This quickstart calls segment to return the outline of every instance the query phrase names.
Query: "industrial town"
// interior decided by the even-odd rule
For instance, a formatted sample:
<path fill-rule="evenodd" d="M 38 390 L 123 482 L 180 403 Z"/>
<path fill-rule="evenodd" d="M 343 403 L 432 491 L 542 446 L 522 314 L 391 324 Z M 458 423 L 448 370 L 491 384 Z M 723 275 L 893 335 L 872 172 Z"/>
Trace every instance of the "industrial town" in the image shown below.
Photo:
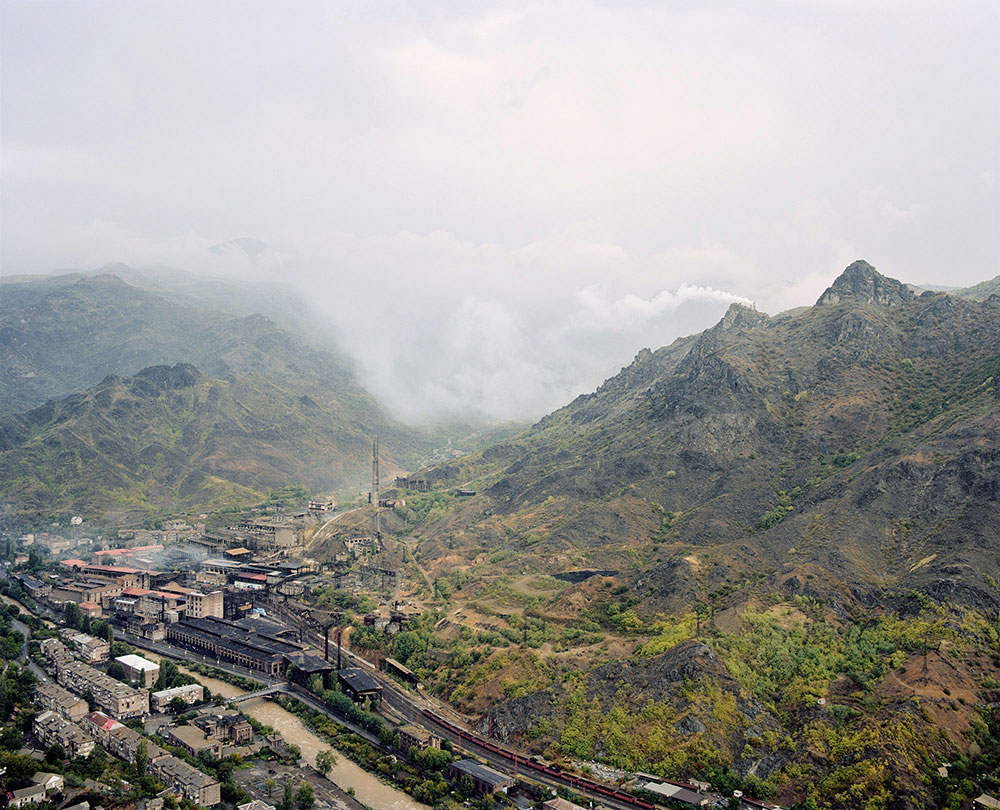
<path fill-rule="evenodd" d="M 13 631 L 24 635 L 22 674 L 36 711 L 25 731 L 25 756 L 41 760 L 27 787 L 10 791 L 10 806 L 81 797 L 72 810 L 132 797 L 140 810 L 225 804 L 248 810 L 378 807 L 387 797 L 340 786 L 332 765 L 340 755 L 355 761 L 409 802 L 398 807 L 508 806 L 562 810 L 710 806 L 711 786 L 549 759 L 501 744 L 444 700 L 428 693 L 417 674 L 370 639 L 399 637 L 433 619 L 438 627 L 448 621 L 431 614 L 403 574 L 404 543 L 383 531 L 384 515 L 404 503 L 406 494 L 429 492 L 431 482 L 420 476 L 398 476 L 389 490 L 381 491 L 377 440 L 373 443 L 371 491 L 348 509 L 339 510 L 332 498 L 310 498 L 305 509 L 278 509 L 243 516 L 222 529 L 173 518 L 154 528 L 116 532 L 114 538 L 40 534 L 21 537 L 2 586 Z M 329 746 L 310 758 L 286 733 L 257 720 L 251 708 L 267 703 Z M 117 781 L 53 772 L 61 757 L 80 764 L 111 757 L 121 761 Z M 725 805 L 748 808 L 775 807 L 747 796 L 726 797 Z M 336 553 L 313 556 L 319 545 L 332 543 Z"/>

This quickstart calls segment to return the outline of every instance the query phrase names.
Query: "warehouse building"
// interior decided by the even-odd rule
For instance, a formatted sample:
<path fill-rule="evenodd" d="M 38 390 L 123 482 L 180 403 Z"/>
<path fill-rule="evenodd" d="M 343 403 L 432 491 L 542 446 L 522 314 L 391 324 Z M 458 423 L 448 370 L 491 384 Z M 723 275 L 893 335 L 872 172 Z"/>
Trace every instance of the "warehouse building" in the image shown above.
<path fill-rule="evenodd" d="M 302 647 L 274 636 L 266 632 L 257 632 L 239 624 L 214 617 L 188 619 L 166 626 L 166 639 L 170 642 L 244 667 L 271 675 L 283 675 L 288 667 L 284 655 L 301 652 Z"/>

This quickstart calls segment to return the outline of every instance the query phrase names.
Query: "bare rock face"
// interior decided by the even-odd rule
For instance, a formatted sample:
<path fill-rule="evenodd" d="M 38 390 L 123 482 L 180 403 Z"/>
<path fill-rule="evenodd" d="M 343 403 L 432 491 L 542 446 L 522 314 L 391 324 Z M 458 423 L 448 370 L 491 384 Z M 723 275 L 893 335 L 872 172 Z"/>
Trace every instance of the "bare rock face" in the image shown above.
<path fill-rule="evenodd" d="M 817 306 L 833 305 L 846 300 L 852 300 L 889 306 L 897 306 L 913 300 L 915 296 L 912 290 L 901 282 L 883 276 L 870 264 L 862 260 L 851 263 L 817 301 Z"/>

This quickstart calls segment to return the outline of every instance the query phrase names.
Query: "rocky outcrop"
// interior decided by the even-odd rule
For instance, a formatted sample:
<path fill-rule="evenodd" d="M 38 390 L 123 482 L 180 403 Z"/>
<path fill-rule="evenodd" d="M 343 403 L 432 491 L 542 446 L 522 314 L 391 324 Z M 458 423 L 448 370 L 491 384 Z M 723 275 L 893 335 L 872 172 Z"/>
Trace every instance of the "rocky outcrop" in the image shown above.
<path fill-rule="evenodd" d="M 880 274 L 873 266 L 862 260 L 858 260 L 848 266 L 827 290 L 817 300 L 817 306 L 833 305 L 850 300 L 887 306 L 896 306 L 909 302 L 915 298 L 913 291 L 903 283 Z"/>

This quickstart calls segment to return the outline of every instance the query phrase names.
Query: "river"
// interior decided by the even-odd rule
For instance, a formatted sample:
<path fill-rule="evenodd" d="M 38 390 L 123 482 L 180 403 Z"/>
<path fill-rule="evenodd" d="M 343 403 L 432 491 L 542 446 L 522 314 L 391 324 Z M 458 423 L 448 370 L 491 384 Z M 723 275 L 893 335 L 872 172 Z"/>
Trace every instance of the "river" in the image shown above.
<path fill-rule="evenodd" d="M 38 617 L 24 606 L 15 600 L 3 594 L 0 594 L 0 599 L 4 603 L 17 607 L 21 613 Z M 52 628 L 56 626 L 52 621 L 43 618 L 42 620 L 47 627 Z"/>
<path fill-rule="evenodd" d="M 378 810 L 429 810 L 427 805 L 417 802 L 407 794 L 386 784 L 362 768 L 338 751 L 337 763 L 328 777 L 343 790 L 353 788 L 357 799 L 367 805 Z M 315 766 L 316 754 L 331 747 L 305 726 L 299 718 L 266 698 L 262 698 L 241 703 L 238 709 L 261 723 L 270 726 L 280 733 L 283 739 L 298 746 L 303 756 L 311 765 Z M 189 673 L 214 694 L 228 699 L 246 693 L 235 685 L 187 670 L 178 662 L 178 668 L 183 672 Z M 152 660 L 159 660 L 161 656 L 142 650 L 141 655 Z"/>

